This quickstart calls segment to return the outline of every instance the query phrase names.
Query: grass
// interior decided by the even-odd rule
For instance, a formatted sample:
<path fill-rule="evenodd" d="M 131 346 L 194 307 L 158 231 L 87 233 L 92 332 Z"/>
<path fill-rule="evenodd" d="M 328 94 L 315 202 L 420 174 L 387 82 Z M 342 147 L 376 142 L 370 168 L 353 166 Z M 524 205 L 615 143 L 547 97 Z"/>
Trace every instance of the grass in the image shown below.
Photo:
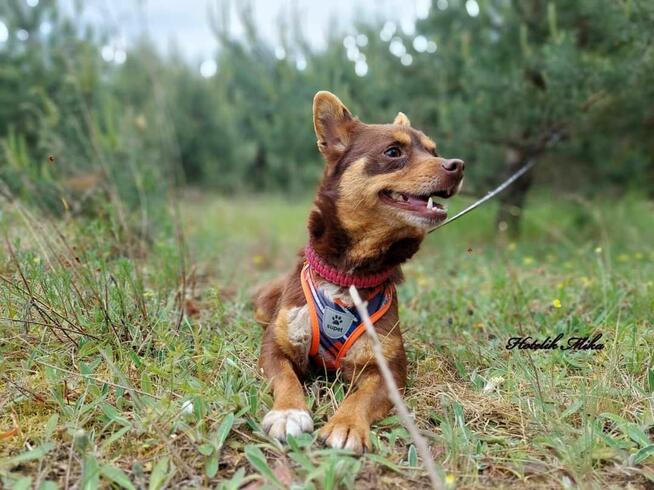
<path fill-rule="evenodd" d="M 264 435 L 259 424 L 272 399 L 256 367 L 261 330 L 254 322 L 248 299 L 253 286 L 287 267 L 304 241 L 308 201 L 289 203 L 278 198 L 232 199 L 190 195 L 183 202 L 186 260 L 181 262 L 174 226 L 165 222 L 146 247 L 134 246 L 112 220 L 69 219 L 56 222 L 30 216 L 24 207 L 7 206 L 0 217 L 7 240 L 0 265 L 0 429 L 0 480 L 5 488 L 114 487 L 159 489 L 189 487 L 403 488 L 429 485 L 407 433 L 394 414 L 374 426 L 374 452 L 358 458 L 342 451 L 321 448 L 310 435 L 281 446 Z M 492 236 L 493 206 L 485 207 L 430 236 L 418 256 L 405 267 L 407 282 L 399 289 L 403 328 L 410 364 L 406 400 L 451 488 L 521 487 L 646 488 L 654 483 L 654 262 L 653 203 L 634 197 L 611 203 L 536 197 L 525 217 L 523 238 L 516 243 Z M 530 351 L 505 349 L 508 338 L 527 334 L 541 339 L 561 332 L 567 337 L 603 333 L 601 351 Z M 338 378 L 306 380 L 307 398 L 319 428 L 348 391 Z"/>

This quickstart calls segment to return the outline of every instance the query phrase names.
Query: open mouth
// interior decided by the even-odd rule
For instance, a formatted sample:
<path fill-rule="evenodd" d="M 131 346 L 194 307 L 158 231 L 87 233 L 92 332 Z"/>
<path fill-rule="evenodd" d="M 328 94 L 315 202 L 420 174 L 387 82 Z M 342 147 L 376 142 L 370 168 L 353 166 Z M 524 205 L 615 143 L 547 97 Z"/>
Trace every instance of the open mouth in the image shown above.
<path fill-rule="evenodd" d="M 421 195 L 409 194 L 409 193 L 387 190 L 380 192 L 380 199 L 385 203 L 394 207 L 411 212 L 413 214 L 433 222 L 439 222 L 447 218 L 447 204 L 440 202 L 440 200 L 446 199 L 455 194 L 457 185 L 454 187 Z"/>

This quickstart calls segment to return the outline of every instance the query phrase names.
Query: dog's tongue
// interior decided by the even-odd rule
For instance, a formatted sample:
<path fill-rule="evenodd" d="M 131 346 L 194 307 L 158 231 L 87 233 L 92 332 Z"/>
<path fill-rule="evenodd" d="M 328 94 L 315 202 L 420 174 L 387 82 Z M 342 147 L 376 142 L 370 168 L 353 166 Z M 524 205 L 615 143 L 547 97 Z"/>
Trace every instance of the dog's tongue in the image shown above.
<path fill-rule="evenodd" d="M 404 201 L 407 205 L 418 208 L 425 208 L 427 203 L 426 199 L 424 200 L 418 197 L 413 196 L 405 194 L 402 194 Z"/>
<path fill-rule="evenodd" d="M 426 199 L 402 193 L 402 201 L 398 202 L 400 206 L 420 214 L 428 216 L 435 215 L 441 215 L 446 214 L 446 206 L 434 201 L 430 198 Z"/>

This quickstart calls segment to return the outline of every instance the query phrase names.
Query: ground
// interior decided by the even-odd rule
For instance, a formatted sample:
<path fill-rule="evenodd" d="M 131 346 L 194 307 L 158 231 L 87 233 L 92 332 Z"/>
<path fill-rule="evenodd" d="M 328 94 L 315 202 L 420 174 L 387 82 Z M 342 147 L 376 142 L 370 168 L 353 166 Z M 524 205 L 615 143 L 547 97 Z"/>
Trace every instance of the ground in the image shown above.
<path fill-rule="evenodd" d="M 277 198 L 214 198 L 191 193 L 183 198 L 177 221 L 165 221 L 144 240 L 136 240 L 141 228 L 106 218 L 47 218 L 15 203 L 3 210 L 1 226 L 6 237 L 0 268 L 0 479 L 4 488 L 115 487 L 156 489 L 166 487 L 425 488 L 429 483 L 406 430 L 394 414 L 374 426 L 372 438 L 374 451 L 359 458 L 345 452 L 323 448 L 309 435 L 282 446 L 262 433 L 260 421 L 273 401 L 256 366 L 262 330 L 254 322 L 248 299 L 254 285 L 286 269 L 304 240 L 309 199 L 293 204 Z M 410 365 L 406 399 L 449 488 L 519 487 L 650 488 L 654 481 L 654 323 L 654 250 L 653 203 L 636 197 L 598 202 L 534 197 L 525 216 L 522 239 L 514 241 L 494 235 L 492 204 L 432 234 L 416 258 L 405 267 L 406 281 L 399 289 L 400 311 Z M 505 348 L 510 337 L 529 336 L 541 339 L 561 333 L 568 337 L 601 335 L 602 350 L 535 351 Z M 318 430 L 348 391 L 339 377 L 306 380 L 307 397 Z"/>

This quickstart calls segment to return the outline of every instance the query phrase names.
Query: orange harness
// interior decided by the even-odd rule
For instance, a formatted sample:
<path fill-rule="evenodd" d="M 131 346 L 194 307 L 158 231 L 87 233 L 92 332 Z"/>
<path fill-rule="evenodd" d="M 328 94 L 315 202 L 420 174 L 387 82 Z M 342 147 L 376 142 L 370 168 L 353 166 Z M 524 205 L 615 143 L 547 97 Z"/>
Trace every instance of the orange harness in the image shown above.
<path fill-rule="evenodd" d="M 354 343 L 365 332 L 365 325 L 355 307 L 348 307 L 338 300 L 332 301 L 316 287 L 311 266 L 307 262 L 301 272 L 301 283 L 310 314 L 312 329 L 312 340 L 309 355 L 311 359 L 319 365 L 331 370 L 338 369 L 342 359 Z M 380 286 L 373 291 L 371 299 L 367 302 L 368 313 L 373 324 L 387 312 L 392 303 L 395 293 L 395 288 L 392 284 L 385 287 Z"/>

